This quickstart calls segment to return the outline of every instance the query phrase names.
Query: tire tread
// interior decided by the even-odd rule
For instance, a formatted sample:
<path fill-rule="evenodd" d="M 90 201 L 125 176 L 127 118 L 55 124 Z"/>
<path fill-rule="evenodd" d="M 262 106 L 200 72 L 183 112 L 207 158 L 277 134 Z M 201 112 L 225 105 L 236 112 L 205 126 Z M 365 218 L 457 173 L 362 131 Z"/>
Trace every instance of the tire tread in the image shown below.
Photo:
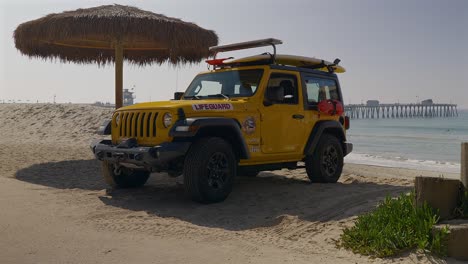
<path fill-rule="evenodd" d="M 306 170 L 308 176 L 311 182 L 316 183 L 336 183 L 341 175 L 342 170 L 343 166 L 343 154 L 340 142 L 336 137 L 330 134 L 323 134 L 320 139 L 318 144 L 312 155 L 308 155 L 305 160 Z M 341 161 L 341 166 L 339 167 L 335 177 L 331 178 L 325 175 L 321 172 L 320 161 L 321 150 L 325 145 L 330 143 L 338 145 L 338 149 Z"/>

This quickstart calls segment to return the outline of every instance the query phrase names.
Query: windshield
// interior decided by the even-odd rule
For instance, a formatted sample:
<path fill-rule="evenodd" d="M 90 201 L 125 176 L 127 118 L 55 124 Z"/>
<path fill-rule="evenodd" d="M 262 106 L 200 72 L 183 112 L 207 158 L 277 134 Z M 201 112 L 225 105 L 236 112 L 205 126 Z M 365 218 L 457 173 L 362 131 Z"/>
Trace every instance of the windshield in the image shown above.
<path fill-rule="evenodd" d="M 253 70 L 246 70 L 222 72 L 217 72 L 198 75 L 192 82 L 184 95 L 184 98 L 196 99 L 217 98 L 246 97 L 252 96 L 256 91 L 263 73 L 263 70 L 259 69 Z"/>

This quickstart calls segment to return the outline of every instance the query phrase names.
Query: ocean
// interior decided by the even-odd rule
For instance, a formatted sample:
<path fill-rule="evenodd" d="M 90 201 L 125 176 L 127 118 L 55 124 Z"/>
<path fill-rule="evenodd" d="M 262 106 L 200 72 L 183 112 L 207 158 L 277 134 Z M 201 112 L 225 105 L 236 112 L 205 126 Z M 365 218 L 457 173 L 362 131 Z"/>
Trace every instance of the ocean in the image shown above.
<path fill-rule="evenodd" d="M 345 157 L 345 162 L 352 163 L 426 170 L 442 172 L 451 172 L 456 173 L 460 172 L 460 160 L 461 142 L 468 142 L 468 110 L 458 110 L 458 117 L 442 118 L 373 119 L 352 119 L 350 123 L 351 127 L 348 131 L 347 140 L 355 145 L 352 153 Z"/>

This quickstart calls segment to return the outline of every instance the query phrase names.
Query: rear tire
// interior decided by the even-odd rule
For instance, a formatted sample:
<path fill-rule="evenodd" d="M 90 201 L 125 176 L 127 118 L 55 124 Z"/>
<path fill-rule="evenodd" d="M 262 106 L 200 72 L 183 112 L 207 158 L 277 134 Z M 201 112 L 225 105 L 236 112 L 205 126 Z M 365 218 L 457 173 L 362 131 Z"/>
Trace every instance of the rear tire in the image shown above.
<path fill-rule="evenodd" d="M 335 136 L 328 134 L 323 134 L 320 139 L 316 149 L 312 155 L 308 155 L 305 160 L 306 170 L 308 176 L 311 182 L 322 183 L 336 183 L 341 175 L 343 167 L 343 150 L 339 140 Z"/>
<path fill-rule="evenodd" d="M 192 200 L 203 203 L 213 203 L 225 200 L 232 190 L 234 176 L 236 175 L 237 164 L 237 160 L 230 144 L 221 138 L 213 137 L 208 138 L 203 138 L 194 143 L 191 147 L 186 156 L 184 164 L 184 186 L 187 194 Z"/>
<path fill-rule="evenodd" d="M 116 175 L 114 171 L 114 166 L 111 162 L 103 161 L 102 164 L 102 171 L 105 182 L 114 188 L 134 188 L 143 186 L 147 181 L 150 175 L 150 172 L 141 170 L 132 169 L 121 167 L 121 171 L 119 175 Z"/>

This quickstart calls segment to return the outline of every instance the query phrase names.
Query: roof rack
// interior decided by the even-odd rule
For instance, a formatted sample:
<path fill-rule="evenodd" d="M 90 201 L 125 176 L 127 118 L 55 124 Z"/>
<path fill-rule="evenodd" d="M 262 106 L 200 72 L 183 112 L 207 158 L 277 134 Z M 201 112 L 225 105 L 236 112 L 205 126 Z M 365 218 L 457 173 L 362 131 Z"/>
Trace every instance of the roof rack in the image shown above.
<path fill-rule="evenodd" d="M 276 45 L 282 44 L 283 42 L 281 40 L 272 38 L 266 38 L 268 39 L 263 39 L 244 42 L 230 44 L 210 47 L 209 50 L 214 53 L 214 58 L 216 58 L 217 53 L 238 50 L 253 48 L 268 46 L 272 45 L 273 49 L 273 53 L 272 57 L 273 61 L 274 62 L 276 54 Z"/>

